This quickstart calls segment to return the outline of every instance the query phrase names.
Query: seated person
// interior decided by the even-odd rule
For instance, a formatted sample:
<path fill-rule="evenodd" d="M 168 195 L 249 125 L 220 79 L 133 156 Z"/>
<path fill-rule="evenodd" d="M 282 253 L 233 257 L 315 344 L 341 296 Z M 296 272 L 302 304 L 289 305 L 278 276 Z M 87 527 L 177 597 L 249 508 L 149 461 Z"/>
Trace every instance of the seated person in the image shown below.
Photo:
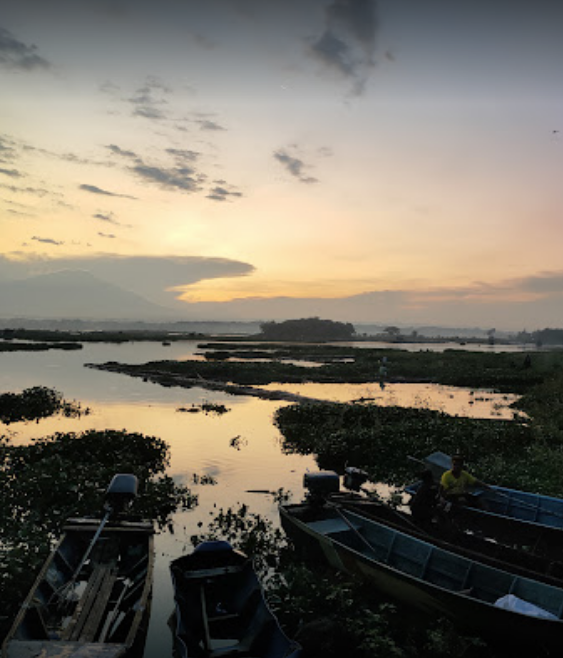
<path fill-rule="evenodd" d="M 431 470 L 425 470 L 420 473 L 421 480 L 421 484 L 409 502 L 413 519 L 418 523 L 423 524 L 432 522 L 435 513 L 438 500 L 438 486 L 435 482 Z"/>
<path fill-rule="evenodd" d="M 490 487 L 463 469 L 464 463 L 463 457 L 458 454 L 452 457 L 452 466 L 450 470 L 444 472 L 441 477 L 440 486 L 440 499 L 447 509 L 448 503 L 466 505 L 481 506 L 477 498 L 471 494 L 471 489 L 478 487 L 489 489 Z"/>

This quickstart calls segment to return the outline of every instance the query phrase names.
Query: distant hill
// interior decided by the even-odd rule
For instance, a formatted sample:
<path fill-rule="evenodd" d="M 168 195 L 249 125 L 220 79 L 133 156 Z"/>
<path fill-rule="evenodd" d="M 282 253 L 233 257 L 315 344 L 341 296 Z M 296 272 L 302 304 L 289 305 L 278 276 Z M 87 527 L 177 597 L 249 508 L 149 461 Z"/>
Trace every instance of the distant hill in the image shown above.
<path fill-rule="evenodd" d="M 59 319 L 63 318 L 133 320 L 164 320 L 181 319 L 176 311 L 159 306 L 134 293 L 124 290 L 117 286 L 100 280 L 88 272 L 67 270 L 23 279 L 0 282 L 0 318 L 17 318 Z"/>

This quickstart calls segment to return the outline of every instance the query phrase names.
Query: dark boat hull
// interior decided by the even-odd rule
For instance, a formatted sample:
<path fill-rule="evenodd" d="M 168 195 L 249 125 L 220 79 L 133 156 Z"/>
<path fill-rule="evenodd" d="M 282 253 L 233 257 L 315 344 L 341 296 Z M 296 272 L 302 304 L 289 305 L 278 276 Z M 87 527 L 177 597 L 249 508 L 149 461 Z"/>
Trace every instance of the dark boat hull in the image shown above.
<path fill-rule="evenodd" d="M 557 586 L 563 586 L 563 562 L 538 555 L 527 550 L 514 548 L 514 542 L 508 544 L 500 543 L 497 528 L 491 528 L 491 532 L 486 537 L 460 530 L 458 526 L 446 521 L 417 525 L 411 515 L 391 508 L 383 504 L 360 498 L 344 495 L 331 498 L 334 504 L 350 510 L 444 548 L 502 569 Z"/>
<path fill-rule="evenodd" d="M 543 495 L 499 487 L 493 487 L 489 490 L 482 490 L 477 493 L 483 507 L 457 507 L 451 512 L 452 519 L 460 530 L 472 532 L 484 536 L 492 537 L 502 543 L 530 551 L 539 556 L 558 561 L 563 554 L 563 500 Z M 431 469 L 436 480 L 449 467 L 450 457 L 439 452 L 428 456 L 423 463 Z M 407 493 L 414 494 L 419 482 L 406 488 Z"/>
<path fill-rule="evenodd" d="M 321 559 L 337 569 L 370 582 L 383 595 L 433 616 L 446 616 L 459 626 L 488 636 L 549 649 L 560 648 L 563 641 L 563 623 L 560 619 L 563 608 L 563 590 L 527 579 L 521 579 L 515 575 L 442 550 L 419 540 L 352 513 L 345 513 L 356 531 L 335 512 L 308 511 L 305 505 L 289 505 L 279 507 L 282 526 L 297 548 L 301 548 L 315 560 Z M 559 618 L 555 620 L 537 618 L 496 607 L 493 601 L 512 591 L 515 595 L 544 603 L 543 607 Z M 380 537 L 390 544 L 388 549 L 379 544 Z M 420 558 L 421 553 L 427 553 L 426 564 Z M 375 548 L 371 550 L 365 542 L 366 537 Z"/>
<path fill-rule="evenodd" d="M 174 560 L 171 565 L 171 572 L 174 588 L 175 607 L 174 622 L 174 654 L 179 658 L 217 658 L 229 655 L 252 656 L 256 658 L 297 658 L 300 654 L 300 646 L 286 636 L 267 604 L 261 587 L 250 560 L 247 556 L 235 550 L 226 542 L 204 542 L 191 554 Z"/>
<path fill-rule="evenodd" d="M 147 627 L 150 608 L 154 562 L 154 537 L 152 524 L 144 522 L 118 521 L 107 523 L 93 544 L 100 522 L 92 519 L 71 519 L 64 529 L 64 534 L 44 565 L 2 645 L 2 658 L 51 658 L 71 656 L 75 658 L 111 658 L 142 653 Z M 82 559 L 92 543 L 93 547 L 86 562 L 82 563 Z"/>

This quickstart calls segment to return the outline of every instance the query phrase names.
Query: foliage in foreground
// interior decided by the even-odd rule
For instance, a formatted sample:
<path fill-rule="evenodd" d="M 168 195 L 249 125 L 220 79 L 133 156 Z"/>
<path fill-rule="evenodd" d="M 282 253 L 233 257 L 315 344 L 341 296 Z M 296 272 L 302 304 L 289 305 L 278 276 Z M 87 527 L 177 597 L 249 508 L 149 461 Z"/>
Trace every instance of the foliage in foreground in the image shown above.
<path fill-rule="evenodd" d="M 168 445 L 160 439 L 135 433 L 107 430 L 102 432 L 90 431 L 83 434 L 59 434 L 37 440 L 27 446 L 13 446 L 4 436 L 0 440 L 0 487 L 3 503 L 0 507 L 0 534 L 2 541 L 0 552 L 0 600 L 3 604 L 0 619 L 0 637 L 4 636 L 10 622 L 24 598 L 67 518 L 81 515 L 96 516 L 101 515 L 105 491 L 115 473 L 133 473 L 139 478 L 139 495 L 134 504 L 133 513 L 154 520 L 162 527 L 168 523 L 171 514 L 179 508 L 188 509 L 197 503 L 196 499 L 187 488 L 177 486 L 165 472 L 169 458 Z"/>

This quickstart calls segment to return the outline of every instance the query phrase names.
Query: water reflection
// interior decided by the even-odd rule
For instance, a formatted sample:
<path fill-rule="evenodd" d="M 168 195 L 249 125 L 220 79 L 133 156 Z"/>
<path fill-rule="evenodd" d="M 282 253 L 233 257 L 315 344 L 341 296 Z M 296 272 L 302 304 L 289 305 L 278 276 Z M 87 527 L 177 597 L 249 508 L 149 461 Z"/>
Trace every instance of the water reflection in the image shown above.
<path fill-rule="evenodd" d="M 394 406 L 429 409 L 441 411 L 447 414 L 474 418 L 495 419 L 512 419 L 518 412 L 509 406 L 520 398 L 516 395 L 502 394 L 490 390 L 464 388 L 425 383 L 421 384 L 412 383 L 385 384 L 383 388 L 378 384 L 319 384 L 315 383 L 295 384 L 283 384 L 276 383 L 260 387 L 269 390 L 280 390 L 313 398 L 336 402 L 360 401 L 381 406 Z"/>
<path fill-rule="evenodd" d="M 112 429 L 157 436 L 170 444 L 171 458 L 168 472 L 178 483 L 187 484 L 199 495 L 199 506 L 192 511 L 175 515 L 174 533 L 162 532 L 157 535 L 154 597 L 146 653 L 147 658 L 171 655 L 172 641 L 167 622 L 173 608 L 172 586 L 168 570 L 169 561 L 190 549 L 189 537 L 198 532 L 200 522 L 204 527 L 219 508 L 245 503 L 251 510 L 278 523 L 277 511 L 271 495 L 249 492 L 253 490 L 273 491 L 283 487 L 298 500 L 303 496 L 302 478 L 305 470 L 316 470 L 314 459 L 308 456 L 282 454 L 279 447 L 280 435 L 271 421 L 275 410 L 286 403 L 229 395 L 197 388 L 164 387 L 123 375 L 85 368 L 83 364 L 104 362 L 141 363 L 154 360 L 195 358 L 198 348 L 198 341 L 186 341 L 165 347 L 158 343 L 86 344 L 83 350 L 70 352 L 54 350 L 42 353 L 0 353 L 0 391 L 18 392 L 26 388 L 43 385 L 57 389 L 67 400 L 74 400 L 91 409 L 91 414 L 78 419 L 52 418 L 33 423 L 15 423 L 9 426 L 0 425 L 0 434 L 11 434 L 15 443 L 26 444 L 34 438 L 65 432 Z M 427 384 L 389 384 L 383 390 L 376 384 L 317 384 L 289 385 L 273 384 L 265 388 L 280 389 L 326 400 L 348 401 L 363 398 L 377 404 L 432 408 L 454 414 L 485 418 L 510 418 L 513 412 L 506 407 L 517 397 Z M 177 412 L 177 407 L 199 405 L 205 402 L 224 404 L 230 411 L 222 415 Z M 193 483 L 193 473 L 214 476 L 218 483 L 213 486 Z"/>

